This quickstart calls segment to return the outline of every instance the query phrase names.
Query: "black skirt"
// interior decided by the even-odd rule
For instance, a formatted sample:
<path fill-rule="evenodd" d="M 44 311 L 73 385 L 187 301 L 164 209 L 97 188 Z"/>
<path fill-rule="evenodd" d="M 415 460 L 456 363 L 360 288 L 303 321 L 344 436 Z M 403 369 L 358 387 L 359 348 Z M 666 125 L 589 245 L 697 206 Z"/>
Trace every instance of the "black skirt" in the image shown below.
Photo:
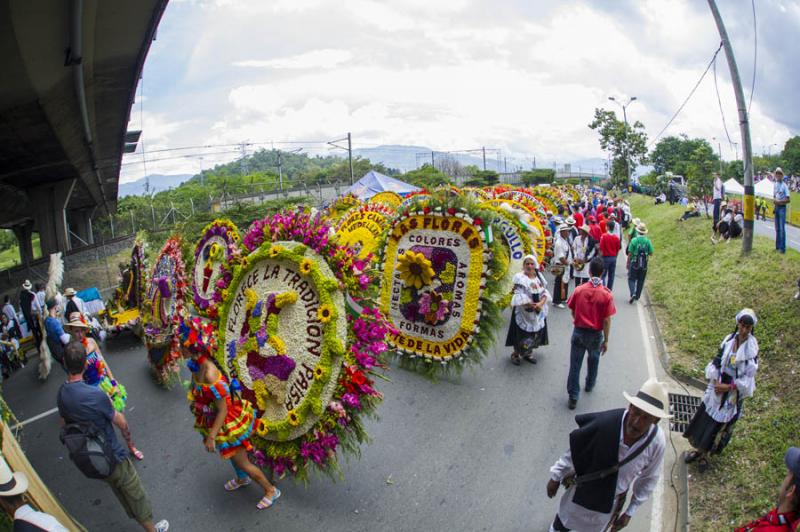
<path fill-rule="evenodd" d="M 517 308 L 512 306 L 512 313 L 507 335 L 505 346 L 514 347 L 515 351 L 519 351 L 526 339 L 532 339 L 531 350 L 543 345 L 548 345 L 549 342 L 546 319 L 544 326 L 539 331 L 531 332 L 525 331 L 517 324 L 515 315 Z"/>
<path fill-rule="evenodd" d="M 714 451 L 716 439 L 720 431 L 726 424 L 715 420 L 706 412 L 705 405 L 701 402 L 698 408 L 683 435 L 696 450 L 706 452 Z"/>

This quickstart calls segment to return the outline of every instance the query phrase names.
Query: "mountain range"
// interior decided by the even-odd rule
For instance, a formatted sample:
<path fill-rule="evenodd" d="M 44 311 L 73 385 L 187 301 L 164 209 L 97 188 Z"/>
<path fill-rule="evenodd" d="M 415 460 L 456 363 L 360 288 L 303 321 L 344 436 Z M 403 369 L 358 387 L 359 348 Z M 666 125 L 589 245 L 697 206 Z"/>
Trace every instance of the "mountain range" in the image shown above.
<path fill-rule="evenodd" d="M 143 195 L 146 191 L 148 178 L 149 180 L 149 192 L 159 192 L 176 187 L 191 178 L 193 174 L 174 174 L 170 175 L 160 174 L 151 174 L 135 181 L 119 184 L 118 197 L 122 197 L 134 195 Z"/>

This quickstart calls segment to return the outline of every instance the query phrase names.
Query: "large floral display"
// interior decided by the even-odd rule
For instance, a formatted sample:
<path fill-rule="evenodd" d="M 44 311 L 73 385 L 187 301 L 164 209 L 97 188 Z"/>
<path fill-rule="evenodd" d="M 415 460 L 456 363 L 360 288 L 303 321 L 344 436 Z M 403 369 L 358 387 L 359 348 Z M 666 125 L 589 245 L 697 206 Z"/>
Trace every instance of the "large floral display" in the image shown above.
<path fill-rule="evenodd" d="M 495 206 L 489 203 L 484 205 L 491 210 L 492 216 L 490 220 L 504 247 L 500 262 L 500 267 L 494 276 L 499 282 L 498 304 L 502 309 L 511 302 L 512 277 L 523 269 L 524 257 L 534 251 L 530 233 L 530 226 L 526 223 L 530 219 L 523 213 L 519 213 L 506 203 L 500 203 Z"/>
<path fill-rule="evenodd" d="M 389 221 L 395 214 L 394 210 L 380 203 L 369 203 L 353 208 L 342 217 L 336 229 L 337 238 L 341 244 L 349 246 L 355 250 L 362 259 L 369 255 L 373 255 L 378 252 L 389 225 Z"/>
<path fill-rule="evenodd" d="M 370 203 L 380 203 L 390 207 L 395 208 L 399 206 L 403 199 L 398 193 L 391 191 L 383 191 L 376 194 L 369 199 Z"/>
<path fill-rule="evenodd" d="M 227 288 L 232 278 L 231 267 L 239 258 L 239 246 L 240 236 L 238 230 L 234 224 L 227 220 L 215 220 L 204 228 L 202 235 L 195 248 L 194 259 L 194 266 L 192 272 L 192 294 L 195 307 L 199 312 L 214 318 L 218 313 L 218 304 L 222 301 L 221 292 Z"/>
<path fill-rule="evenodd" d="M 431 374 L 452 369 L 460 370 L 465 364 L 478 363 L 493 340 L 494 329 L 498 320 L 498 309 L 494 300 L 500 288 L 494 275 L 501 267 L 492 249 L 493 235 L 490 220 L 492 212 L 479 209 L 468 198 L 445 195 L 430 196 L 424 203 L 413 204 L 393 221 L 382 256 L 383 271 L 380 298 L 381 310 L 386 314 L 396 331 L 389 336 L 391 346 L 404 357 L 400 361 L 413 368 Z"/>
<path fill-rule="evenodd" d="M 173 237 L 166 242 L 154 263 L 145 300 L 143 305 L 145 320 L 145 334 L 144 339 L 148 354 L 148 360 L 157 381 L 164 386 L 170 385 L 178 375 L 178 366 L 179 354 L 177 348 L 176 330 L 180 313 L 183 309 L 186 289 L 185 272 L 180 239 Z"/>
<path fill-rule="evenodd" d="M 223 291 L 219 315 L 217 360 L 233 381 L 240 383 L 242 395 L 253 403 L 257 412 L 254 459 L 261 465 L 270 468 L 278 475 L 289 473 L 305 480 L 314 467 L 328 474 L 338 471 L 337 450 L 355 451 L 366 436 L 361 417 L 373 412 L 383 397 L 374 387 L 372 372 L 386 348 L 384 338 L 388 329 L 369 298 L 371 280 L 366 270 L 368 262 L 358 258 L 353 248 L 339 245 L 329 238 L 331 228 L 320 216 L 300 211 L 279 214 L 254 222 L 242 241 L 249 254 L 233 265 L 230 286 Z M 348 315 L 345 304 L 346 290 L 356 293 L 361 312 L 358 316 Z"/>
<path fill-rule="evenodd" d="M 119 264 L 119 283 L 112 300 L 108 303 L 104 318 L 104 327 L 108 333 L 115 334 L 127 330 L 132 330 L 141 335 L 141 316 L 140 309 L 146 296 L 148 273 L 143 241 L 137 238 L 131 252 L 130 262 Z"/>

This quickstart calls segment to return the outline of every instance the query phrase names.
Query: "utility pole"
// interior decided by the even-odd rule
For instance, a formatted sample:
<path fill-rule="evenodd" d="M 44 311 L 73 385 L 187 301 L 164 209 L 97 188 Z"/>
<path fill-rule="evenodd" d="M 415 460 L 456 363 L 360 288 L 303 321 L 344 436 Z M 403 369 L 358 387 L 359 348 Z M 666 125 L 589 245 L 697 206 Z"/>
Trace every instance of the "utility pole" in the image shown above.
<path fill-rule="evenodd" d="M 431 164 L 432 168 L 435 168 L 435 152 L 433 151 L 431 151 Z"/>
<path fill-rule="evenodd" d="M 352 159 L 352 154 L 351 133 L 349 132 L 347 133 L 348 149 L 349 166 L 350 174 L 350 179 L 351 187 L 354 183 L 354 177 Z"/>
<path fill-rule="evenodd" d="M 742 249 L 743 254 L 749 253 L 752 249 L 754 225 L 754 190 L 752 160 L 752 149 L 747 109 L 739 73 L 729 38 L 719 11 L 714 0 L 707 0 L 720 35 L 725 51 L 737 103 L 743 150 L 744 168 L 744 196 L 743 201 L 744 213 Z"/>
<path fill-rule="evenodd" d="M 503 158 L 504 162 L 504 173 L 506 173 L 508 172 L 507 167 L 507 158 L 505 157 Z"/>
<path fill-rule="evenodd" d="M 282 151 L 278 150 L 277 155 L 278 160 L 279 178 L 279 188 L 281 193 L 283 193 L 282 167 L 282 163 L 281 152 Z"/>
<path fill-rule="evenodd" d="M 486 146 L 482 147 L 483 169 L 485 172 L 486 170 L 486 151 L 485 147 Z"/>

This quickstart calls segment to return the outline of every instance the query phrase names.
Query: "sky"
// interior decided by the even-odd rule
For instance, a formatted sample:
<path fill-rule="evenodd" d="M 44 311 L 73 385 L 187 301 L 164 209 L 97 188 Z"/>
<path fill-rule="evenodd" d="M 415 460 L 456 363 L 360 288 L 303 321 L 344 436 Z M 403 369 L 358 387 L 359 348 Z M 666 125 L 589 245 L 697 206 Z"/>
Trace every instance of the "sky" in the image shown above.
<path fill-rule="evenodd" d="M 597 107 L 621 111 L 608 97 L 637 98 L 626 110 L 630 121 L 641 120 L 652 143 L 697 82 L 721 41 L 706 1 L 697 0 L 252 0 L 170 0 L 150 50 L 128 128 L 144 130 L 137 153 L 124 156 L 122 183 L 150 174 L 194 173 L 241 156 L 238 144 L 246 141 L 245 153 L 260 148 L 297 149 L 310 154 L 336 154 L 325 143 L 351 133 L 354 149 L 392 143 L 424 146 L 440 151 L 491 148 L 518 162 L 536 160 L 539 167 L 607 155 L 600 149 L 597 134 L 588 128 Z M 718 0 L 735 52 L 747 100 L 750 96 L 754 69 L 754 45 L 757 38 L 756 78 L 749 119 L 754 153 L 778 152 L 788 138 L 800 133 L 800 111 L 794 90 L 800 81 L 792 41 L 800 28 L 800 2 L 787 0 L 754 0 L 757 22 L 754 27 L 752 3 L 745 0 Z M 682 134 L 705 138 L 728 159 L 733 159 L 740 138 L 737 109 L 724 51 L 719 53 L 716 67 L 721 113 L 712 69 L 684 109 L 662 136 Z"/>

